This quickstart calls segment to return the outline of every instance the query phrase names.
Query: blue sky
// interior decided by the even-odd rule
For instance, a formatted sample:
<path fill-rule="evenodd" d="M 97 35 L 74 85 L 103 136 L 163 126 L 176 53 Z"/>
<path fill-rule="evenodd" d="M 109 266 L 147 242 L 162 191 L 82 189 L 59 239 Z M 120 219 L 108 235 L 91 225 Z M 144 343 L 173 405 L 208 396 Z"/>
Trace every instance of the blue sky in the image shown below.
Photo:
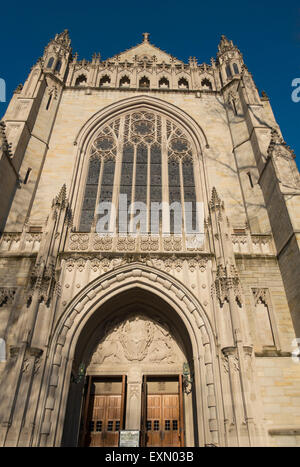
<path fill-rule="evenodd" d="M 141 41 L 143 32 L 150 32 L 150 42 L 180 59 L 187 62 L 189 56 L 196 56 L 199 63 L 210 63 L 210 57 L 215 57 L 220 37 L 223 33 L 236 44 L 244 55 L 244 59 L 260 91 L 265 90 L 270 99 L 275 116 L 287 143 L 296 151 L 298 165 L 300 165 L 300 143 L 299 139 L 300 103 L 294 103 L 291 98 L 293 80 L 300 77 L 300 3 L 296 1 L 283 2 L 259 1 L 199 1 L 157 0 L 145 1 L 129 0 L 74 2 L 52 0 L 52 2 L 3 2 L 1 6 L 1 31 L 2 41 L 0 53 L 1 58 L 0 77 L 6 80 L 8 102 L 17 85 L 24 82 L 33 64 L 43 53 L 43 49 L 57 33 L 69 28 L 73 51 L 79 53 L 79 59 L 85 58 L 90 61 L 93 52 L 100 52 L 103 60 L 135 45 Z M 0 102 L 0 116 L 4 114 L 7 104 Z"/>

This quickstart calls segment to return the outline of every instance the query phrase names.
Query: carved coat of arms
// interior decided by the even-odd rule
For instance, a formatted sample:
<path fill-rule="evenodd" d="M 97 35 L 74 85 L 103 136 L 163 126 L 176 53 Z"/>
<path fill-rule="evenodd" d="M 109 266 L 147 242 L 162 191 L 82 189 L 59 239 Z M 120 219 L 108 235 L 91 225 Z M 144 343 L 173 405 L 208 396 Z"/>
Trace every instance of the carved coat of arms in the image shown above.
<path fill-rule="evenodd" d="M 144 359 L 147 354 L 150 345 L 153 339 L 153 332 L 154 334 L 153 324 L 151 321 L 147 321 L 138 316 L 135 316 L 124 323 L 121 328 L 120 337 L 119 337 L 127 360 L 131 361 L 135 360 L 140 361 Z"/>

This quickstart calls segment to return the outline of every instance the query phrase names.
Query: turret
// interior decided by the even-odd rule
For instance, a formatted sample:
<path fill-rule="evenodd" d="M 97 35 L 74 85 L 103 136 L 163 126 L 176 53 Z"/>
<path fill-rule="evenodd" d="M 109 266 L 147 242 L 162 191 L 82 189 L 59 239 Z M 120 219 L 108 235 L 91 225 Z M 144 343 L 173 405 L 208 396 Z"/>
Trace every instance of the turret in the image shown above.
<path fill-rule="evenodd" d="M 218 44 L 217 63 L 219 64 L 220 80 L 222 86 L 232 79 L 234 76 L 238 76 L 241 72 L 243 64 L 243 58 L 241 53 L 238 48 L 234 45 L 232 41 L 226 38 L 226 36 L 222 35 L 219 45 Z"/>
<path fill-rule="evenodd" d="M 62 80 L 64 79 L 68 65 L 72 55 L 71 42 L 69 35 L 68 30 L 65 30 L 61 33 L 56 35 L 54 39 L 50 41 L 48 45 L 45 48 L 43 58 L 43 64 L 44 72 L 52 73 Z"/>

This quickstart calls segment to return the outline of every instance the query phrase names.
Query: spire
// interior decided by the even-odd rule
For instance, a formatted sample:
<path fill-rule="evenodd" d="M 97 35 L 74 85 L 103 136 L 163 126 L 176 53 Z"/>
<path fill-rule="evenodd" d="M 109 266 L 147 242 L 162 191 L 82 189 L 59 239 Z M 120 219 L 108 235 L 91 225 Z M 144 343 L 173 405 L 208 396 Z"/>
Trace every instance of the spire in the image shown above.
<path fill-rule="evenodd" d="M 209 206 L 213 209 L 219 207 L 223 207 L 223 203 L 219 196 L 215 187 L 213 187 L 212 192 L 211 200 L 209 204 Z"/>
<path fill-rule="evenodd" d="M 58 34 L 56 34 L 54 41 L 58 43 L 67 48 L 70 46 L 71 42 L 69 35 L 69 32 L 66 28 L 62 33 Z"/>
<path fill-rule="evenodd" d="M 220 42 L 218 46 L 218 49 L 220 53 L 223 53 L 234 48 L 233 42 L 230 40 L 224 35 L 222 35 L 221 38 Z"/>

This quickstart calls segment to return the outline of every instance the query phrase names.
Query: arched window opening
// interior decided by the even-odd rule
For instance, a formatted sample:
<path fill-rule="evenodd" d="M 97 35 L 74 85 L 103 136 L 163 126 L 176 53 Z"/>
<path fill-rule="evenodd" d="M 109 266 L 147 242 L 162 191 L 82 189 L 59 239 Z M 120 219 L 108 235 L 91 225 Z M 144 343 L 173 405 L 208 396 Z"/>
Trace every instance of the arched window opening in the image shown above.
<path fill-rule="evenodd" d="M 121 234 L 150 234 L 169 233 L 180 234 L 184 229 L 186 233 L 194 233 L 196 226 L 196 193 L 194 177 L 194 157 L 193 144 L 183 129 L 167 117 L 148 110 L 140 110 L 125 114 L 103 127 L 91 144 L 79 230 L 85 232 L 96 230 L 98 234 L 117 232 Z M 110 217 L 107 211 L 111 202 L 117 219 Z M 162 206 L 169 206 L 169 212 Z M 116 171 L 116 166 L 121 168 Z"/>
<path fill-rule="evenodd" d="M 6 344 L 4 339 L 2 338 L 0 338 L 0 363 L 6 361 Z"/>
<path fill-rule="evenodd" d="M 247 174 L 251 188 L 255 187 L 254 186 L 254 184 L 252 178 L 251 172 L 249 172 L 251 171 L 247 172 Z"/>
<path fill-rule="evenodd" d="M 48 69 L 52 68 L 54 60 L 54 59 L 55 58 L 51 57 L 48 62 L 47 67 Z"/>
<path fill-rule="evenodd" d="M 201 86 L 208 89 L 212 90 L 212 85 L 210 81 L 206 78 L 201 81 Z"/>
<path fill-rule="evenodd" d="M 26 175 L 25 175 L 23 183 L 24 185 L 27 184 L 28 180 L 29 180 L 29 176 L 32 170 L 31 166 L 30 168 L 29 166 L 26 172 Z"/>
<path fill-rule="evenodd" d="M 178 82 L 178 87 L 182 89 L 188 89 L 189 87 L 188 81 L 184 78 L 181 78 Z"/>
<path fill-rule="evenodd" d="M 108 75 L 104 75 L 100 80 L 100 87 L 105 87 L 110 85 L 111 81 L 110 77 Z"/>
<path fill-rule="evenodd" d="M 257 344 L 262 347 L 277 347 L 278 341 L 275 323 L 271 305 L 269 293 L 268 289 L 261 288 L 263 289 L 252 289 L 255 307 L 255 311 L 256 335 Z"/>
<path fill-rule="evenodd" d="M 55 67 L 55 72 L 60 72 L 62 64 L 61 60 L 58 60 Z"/>
<path fill-rule="evenodd" d="M 166 78 L 164 77 L 160 79 L 158 85 L 159 83 L 159 88 L 168 88 L 170 87 L 169 80 Z"/>
<path fill-rule="evenodd" d="M 232 78 L 232 74 L 230 65 L 228 64 L 225 69 L 226 70 L 226 74 L 228 79 Z"/>
<path fill-rule="evenodd" d="M 120 87 L 129 87 L 130 85 L 130 80 L 127 76 L 123 76 L 120 80 Z"/>
<path fill-rule="evenodd" d="M 87 79 L 86 75 L 82 74 L 83 75 L 78 76 L 75 82 L 75 86 L 82 86 L 87 83 Z"/>
<path fill-rule="evenodd" d="M 150 80 L 146 77 L 145 76 L 143 77 L 139 80 L 139 87 L 142 88 L 150 88 Z"/>
<path fill-rule="evenodd" d="M 46 106 L 46 110 L 49 110 L 51 104 L 52 98 L 52 92 L 49 96 Z"/>
<path fill-rule="evenodd" d="M 48 63 L 47 68 L 52 68 L 54 60 L 54 58 L 52 57 L 50 58 L 49 59 Z"/>
<path fill-rule="evenodd" d="M 234 74 L 239 74 L 239 69 L 237 64 L 235 63 L 233 63 L 233 66 Z"/>

